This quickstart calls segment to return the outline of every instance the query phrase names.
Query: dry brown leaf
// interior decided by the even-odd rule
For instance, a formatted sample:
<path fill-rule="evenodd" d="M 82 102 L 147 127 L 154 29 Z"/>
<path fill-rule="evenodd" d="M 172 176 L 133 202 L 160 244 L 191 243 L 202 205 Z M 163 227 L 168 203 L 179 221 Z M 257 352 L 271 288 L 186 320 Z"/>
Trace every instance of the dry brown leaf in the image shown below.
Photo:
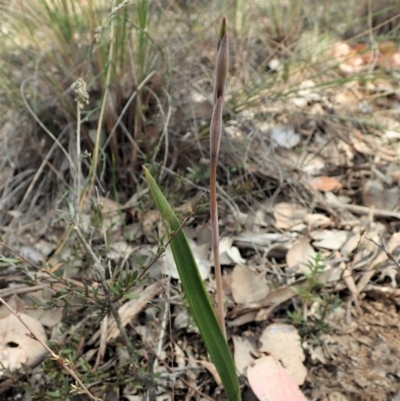
<path fill-rule="evenodd" d="M 368 146 L 363 137 L 363 135 L 359 130 L 353 129 L 352 134 L 353 134 L 351 138 L 351 144 L 357 152 L 362 154 L 365 155 L 371 155 L 373 154 L 373 150 Z"/>
<path fill-rule="evenodd" d="M 285 368 L 292 376 L 296 383 L 299 385 L 303 384 L 307 375 L 307 370 L 303 363 L 305 359 L 304 351 L 301 346 L 301 339 L 295 327 L 291 325 L 275 323 L 268 326 L 263 332 L 260 338 L 261 345 L 260 351 L 268 353 L 274 356 L 276 360 L 280 361 Z"/>
<path fill-rule="evenodd" d="M 233 237 L 222 237 L 219 242 L 219 246 L 220 264 L 222 265 L 243 264 L 246 262 L 241 256 L 239 249 L 233 245 Z M 210 257 L 212 266 L 213 264 L 213 254 L 211 253 Z"/>
<path fill-rule="evenodd" d="M 111 244 L 111 248 L 108 255 L 111 260 L 120 260 L 125 258 L 129 256 L 128 255 L 132 254 L 134 250 L 132 246 L 129 245 L 126 241 L 122 240 L 118 241 L 113 241 Z"/>
<path fill-rule="evenodd" d="M 341 230 L 324 230 L 320 231 L 309 234 L 315 242 L 312 243 L 314 247 L 326 249 L 331 250 L 339 250 L 345 243 L 349 237 L 349 232 Z"/>
<path fill-rule="evenodd" d="M 0 372 L 0 376 L 4 375 L 2 369 L 18 370 L 23 364 L 29 364 L 46 352 L 42 345 L 37 341 L 31 338 L 30 333 L 22 323 L 12 313 L 6 317 L 0 320 L 0 359 L 1 363 Z M 37 337 L 46 342 L 47 338 L 42 325 L 35 319 L 25 314 L 20 313 L 21 319 L 27 324 Z"/>
<path fill-rule="evenodd" d="M 260 401 L 307 401 L 290 374 L 273 356 L 267 356 L 259 359 L 247 369 L 247 373 L 250 387 Z"/>
<path fill-rule="evenodd" d="M 316 190 L 323 192 L 336 191 L 342 189 L 342 185 L 336 178 L 325 176 L 318 176 L 320 177 L 316 177 L 310 181 L 310 185 Z"/>
<path fill-rule="evenodd" d="M 331 51 L 332 55 L 339 61 L 344 61 L 346 57 L 350 54 L 351 54 L 352 50 L 349 44 L 344 42 L 337 42 L 333 44 Z"/>
<path fill-rule="evenodd" d="M 377 180 L 368 180 L 364 185 L 363 189 L 362 194 L 363 201 L 366 206 L 373 207 L 378 209 L 391 210 L 395 209 L 399 203 L 400 197 L 400 189 L 396 186 L 389 189 L 385 188 L 381 182 Z"/>
<path fill-rule="evenodd" d="M 376 42 L 377 49 L 368 47 L 369 46 L 363 43 L 359 43 L 352 47 L 343 42 L 338 42 L 333 45 L 332 54 L 340 63 L 339 68 L 347 74 L 359 73 L 373 67 L 380 66 L 384 68 L 398 68 L 400 64 L 400 56 L 394 41 L 385 41 L 383 42 Z"/>
<path fill-rule="evenodd" d="M 100 206 L 102 211 L 103 218 L 102 222 L 105 230 L 112 228 L 116 228 L 121 226 L 121 220 L 120 211 L 121 207 L 119 203 L 111 199 L 104 197 L 99 197 Z"/>
<path fill-rule="evenodd" d="M 159 210 L 150 210 L 143 216 L 142 223 L 142 229 L 145 236 L 148 242 L 151 243 L 154 241 L 154 235 L 156 231 L 156 226 L 160 219 L 160 215 L 158 211 Z"/>
<path fill-rule="evenodd" d="M 375 267 L 389 259 L 388 258 L 387 255 L 383 250 L 379 250 L 379 252 L 375 258 L 372 261 L 369 266 L 369 270 L 365 272 L 357 284 L 357 290 L 359 294 L 369 282 L 375 272 Z M 386 252 L 392 253 L 396 248 L 400 247 L 400 233 L 394 233 L 386 246 Z M 372 239 L 379 244 L 381 240 L 378 236 L 378 238 L 367 237 Z M 376 249 L 377 245 L 370 241 L 367 241 Z"/>
<path fill-rule="evenodd" d="M 17 295 L 12 295 L 7 301 L 10 307 L 15 311 L 16 311 L 20 313 L 25 313 L 25 305 L 21 298 Z M 2 319 L 10 315 L 11 313 L 9 309 L 5 306 L 4 305 L 0 305 L 0 319 Z"/>
<path fill-rule="evenodd" d="M 25 259 L 34 264 L 38 264 L 42 263 L 45 259 L 45 257 L 36 247 L 28 245 L 24 245 L 26 246 L 21 246 L 19 249 L 19 254 Z"/>
<path fill-rule="evenodd" d="M 317 155 L 313 155 L 313 157 L 308 157 L 305 159 L 302 153 L 293 151 L 294 150 L 281 149 L 280 153 L 283 159 L 284 158 L 286 162 L 290 161 L 292 165 L 300 168 L 302 172 L 308 175 L 313 176 L 320 175 L 325 167 L 326 166 L 326 162 L 321 156 Z"/>
<path fill-rule="evenodd" d="M 232 273 L 232 284 L 231 286 L 232 296 L 234 300 L 237 304 L 248 304 L 259 301 L 265 297 L 269 292 L 269 288 L 262 278 L 251 271 L 247 268 L 238 264 L 234 269 Z"/>
<path fill-rule="evenodd" d="M 186 360 L 187 359 L 185 354 L 181 347 L 176 343 L 174 343 L 174 348 L 175 362 L 179 368 L 183 368 L 187 365 Z"/>
<path fill-rule="evenodd" d="M 132 299 L 121 306 L 118 310 L 119 315 L 123 325 L 125 326 L 143 310 L 151 300 L 161 292 L 163 287 L 163 281 L 159 281 L 147 287 L 144 291 L 139 294 L 137 299 Z M 108 332 L 107 337 L 107 342 L 117 337 L 120 333 L 116 323 L 114 317 L 110 317 L 109 320 Z M 139 293 L 138 289 L 133 293 Z"/>
<path fill-rule="evenodd" d="M 331 218 L 326 216 L 326 215 L 320 213 L 316 213 L 314 214 L 307 214 L 304 219 L 304 222 L 308 225 L 309 231 L 310 231 L 317 228 L 325 228 L 331 226 L 333 222 Z"/>
<path fill-rule="evenodd" d="M 287 267 L 290 269 L 298 268 L 297 272 L 302 272 L 309 273 L 309 269 L 308 264 L 313 258 L 315 258 L 316 253 L 314 249 L 310 244 L 307 235 L 295 243 L 289 250 L 286 256 Z"/>
<path fill-rule="evenodd" d="M 343 246 L 342 246 L 340 251 L 343 256 L 347 256 L 351 254 L 360 244 L 361 238 L 361 236 L 359 232 L 353 232 L 349 237 Z"/>
<path fill-rule="evenodd" d="M 352 300 L 353 300 L 359 314 L 361 314 L 361 310 L 358 298 L 358 293 L 356 285 L 354 279 L 352 275 L 352 270 L 350 264 L 346 265 L 343 261 L 339 267 L 343 270 L 343 274 L 342 276 L 348 288 L 352 295 Z"/>
<path fill-rule="evenodd" d="M 243 337 L 237 336 L 233 336 L 232 338 L 234 346 L 234 359 L 237 370 L 242 376 L 245 376 L 246 370 L 249 365 L 254 361 L 252 354 L 255 350 L 253 346 L 248 339 Z"/>
<path fill-rule="evenodd" d="M 339 92 L 334 96 L 333 101 L 337 106 L 336 107 L 341 109 L 341 111 L 353 112 L 358 111 L 359 103 L 362 98 L 362 95 L 358 89 L 358 85 L 355 83 L 350 83 L 345 85 L 342 91 Z"/>
<path fill-rule="evenodd" d="M 219 375 L 214 364 L 210 362 L 203 360 L 197 360 L 196 362 L 198 363 L 208 370 L 209 372 L 213 377 L 215 381 L 218 386 L 221 386 L 222 383 Z"/>
<path fill-rule="evenodd" d="M 37 308 L 26 308 L 25 313 L 31 317 L 37 320 L 42 324 L 47 327 L 53 327 L 61 322 L 63 314 L 64 309 L 62 306 L 57 308 L 47 309 Z M 49 290 L 38 290 L 40 291 L 33 292 L 23 297 L 24 303 L 29 307 L 35 305 L 31 297 L 37 300 L 38 304 L 45 304 L 51 300 L 52 294 Z"/>
<path fill-rule="evenodd" d="M 271 292 L 263 299 L 253 305 L 237 305 L 229 314 L 230 317 L 236 317 L 245 314 L 251 317 L 242 319 L 239 318 L 235 319 L 235 327 L 253 320 L 257 317 L 256 311 L 268 306 L 272 310 L 284 302 L 289 300 L 298 294 L 298 289 L 305 288 L 309 285 L 304 278 L 297 281 L 289 286 L 285 286 Z M 337 283 L 341 278 L 342 271 L 338 268 L 332 268 L 325 271 L 316 277 L 317 281 L 323 284 L 328 283 Z"/>
<path fill-rule="evenodd" d="M 295 226 L 304 222 L 304 218 L 308 211 L 300 205 L 283 202 L 275 205 L 273 212 L 275 220 L 275 226 L 279 229 L 290 229 Z"/>

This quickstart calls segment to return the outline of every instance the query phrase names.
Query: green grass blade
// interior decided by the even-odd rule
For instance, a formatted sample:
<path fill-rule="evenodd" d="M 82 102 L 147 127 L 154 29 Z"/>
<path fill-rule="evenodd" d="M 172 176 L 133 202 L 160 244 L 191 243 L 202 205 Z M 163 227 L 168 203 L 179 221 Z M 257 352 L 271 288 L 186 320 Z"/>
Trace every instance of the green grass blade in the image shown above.
<path fill-rule="evenodd" d="M 196 262 L 183 230 L 178 231 L 180 227 L 180 223 L 161 191 L 148 170 L 143 166 L 145 176 L 158 209 L 162 217 L 169 225 L 171 231 L 177 233 L 171 242 L 171 248 L 185 294 L 188 300 L 191 311 L 198 326 L 203 340 L 222 381 L 226 395 L 230 401 L 240 401 L 241 398 L 238 379 L 233 358 L 220 326 L 213 307 L 198 270 Z"/>

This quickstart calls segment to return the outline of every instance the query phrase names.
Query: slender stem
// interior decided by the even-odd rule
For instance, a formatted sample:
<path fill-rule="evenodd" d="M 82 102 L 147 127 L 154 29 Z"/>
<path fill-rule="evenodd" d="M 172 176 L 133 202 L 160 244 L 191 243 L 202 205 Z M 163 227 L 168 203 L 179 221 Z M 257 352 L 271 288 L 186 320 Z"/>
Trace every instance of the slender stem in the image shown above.
<path fill-rule="evenodd" d="M 219 38 L 218 49 L 215 73 L 213 113 L 210 126 L 210 211 L 211 223 L 212 245 L 214 259 L 217 299 L 217 305 L 216 312 L 223 333 L 226 339 L 224 302 L 221 267 L 219 257 L 219 239 L 218 218 L 217 195 L 217 169 L 218 159 L 222 130 L 222 118 L 225 90 L 229 61 L 229 50 L 226 21 L 223 17 Z"/>
<path fill-rule="evenodd" d="M 211 155 L 210 176 L 210 204 L 211 224 L 212 244 L 212 248 L 214 260 L 214 266 L 216 283 L 217 303 L 216 312 L 224 335 L 226 338 L 224 305 L 223 298 L 223 290 L 221 269 L 219 255 L 219 235 L 218 218 L 217 195 L 217 155 Z"/>
<path fill-rule="evenodd" d="M 104 92 L 101 104 L 101 107 L 97 127 L 95 143 L 89 172 L 89 184 L 85 187 L 80 200 L 80 208 L 82 209 L 87 196 L 93 188 L 96 177 L 96 172 L 99 156 L 101 134 L 104 117 L 106 111 L 112 72 L 116 42 L 115 25 L 115 18 L 111 18 L 110 36 L 111 40 L 110 43 L 107 67 L 107 71 L 104 84 Z M 115 16 L 114 10 L 119 10 L 118 5 L 118 0 L 114 0 L 111 16 Z M 124 1 L 120 6 L 127 4 Z"/>
<path fill-rule="evenodd" d="M 80 144 L 81 138 L 81 104 L 77 101 L 77 134 L 76 132 L 77 140 L 76 144 L 77 148 L 77 182 L 76 180 L 77 188 L 76 198 L 75 213 L 75 225 L 79 225 L 80 210 L 81 190 L 81 142 Z"/>

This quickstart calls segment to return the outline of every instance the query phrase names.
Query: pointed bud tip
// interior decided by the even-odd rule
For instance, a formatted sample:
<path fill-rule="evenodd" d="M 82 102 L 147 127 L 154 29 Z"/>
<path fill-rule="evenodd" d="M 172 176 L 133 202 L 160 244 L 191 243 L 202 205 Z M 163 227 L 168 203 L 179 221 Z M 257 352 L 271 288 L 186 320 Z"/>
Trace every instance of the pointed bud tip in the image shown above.
<path fill-rule="evenodd" d="M 220 31 L 219 41 L 221 41 L 223 37 L 227 32 L 226 22 L 226 18 L 224 16 L 222 19 Z"/>

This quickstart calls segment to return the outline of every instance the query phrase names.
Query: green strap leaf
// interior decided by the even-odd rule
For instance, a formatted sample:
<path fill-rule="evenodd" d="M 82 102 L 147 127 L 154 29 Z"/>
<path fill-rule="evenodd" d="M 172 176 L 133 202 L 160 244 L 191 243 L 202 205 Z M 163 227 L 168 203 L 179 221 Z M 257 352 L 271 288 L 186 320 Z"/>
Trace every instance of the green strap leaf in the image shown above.
<path fill-rule="evenodd" d="M 233 358 L 220 326 L 213 306 L 203 283 L 194 257 L 183 230 L 179 231 L 180 223 L 157 184 L 147 169 L 143 167 L 144 173 L 152 194 L 162 218 L 167 222 L 171 231 L 176 233 L 170 244 L 174 258 L 184 291 L 189 303 L 190 308 L 208 352 L 219 374 L 223 384 L 224 389 L 229 401 L 241 401 L 241 397 L 238 379 Z"/>

